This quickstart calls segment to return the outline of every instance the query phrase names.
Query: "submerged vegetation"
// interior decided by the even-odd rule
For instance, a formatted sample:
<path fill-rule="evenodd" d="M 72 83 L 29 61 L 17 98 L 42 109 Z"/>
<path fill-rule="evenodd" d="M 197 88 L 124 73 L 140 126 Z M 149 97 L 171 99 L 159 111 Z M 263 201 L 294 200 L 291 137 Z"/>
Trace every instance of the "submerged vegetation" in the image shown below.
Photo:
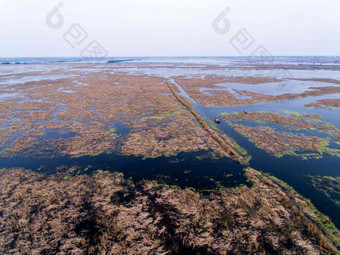
<path fill-rule="evenodd" d="M 335 109 L 331 107 L 340 107 L 340 99 L 322 99 L 315 102 L 311 103 L 310 103 L 303 105 L 306 107 L 312 108 L 313 107 L 317 109 L 323 108 L 327 108 L 331 110 L 333 110 Z"/>
<path fill-rule="evenodd" d="M 262 126 L 254 127 L 244 126 L 238 125 L 234 125 L 233 128 L 238 132 L 247 137 L 260 148 L 265 150 L 266 152 L 274 155 L 277 157 L 281 157 L 284 155 L 289 155 L 298 156 L 303 159 L 312 158 L 320 158 L 324 152 L 325 153 L 334 156 L 340 156 L 340 150 L 334 149 L 328 147 L 329 141 L 325 139 L 319 137 L 313 136 L 296 135 L 286 132 L 278 132 L 271 128 Z"/>
<path fill-rule="evenodd" d="M 172 112 L 159 115 L 144 117 L 144 119 L 162 119 L 171 117 L 175 115 L 176 114 L 180 113 L 180 112 L 184 110 L 182 109 L 175 111 Z"/>
<path fill-rule="evenodd" d="M 303 107 L 306 97 L 340 93 L 339 86 L 313 87 L 299 93 L 282 92 L 271 95 L 253 92 L 258 83 L 270 86 L 282 80 L 263 77 L 225 76 L 225 67 L 210 64 L 140 63 L 124 60 L 113 60 L 103 64 L 79 63 L 51 64 L 52 69 L 1 76 L 0 96 L 0 167 L 7 167 L 0 171 L 0 254 L 246 254 L 339 254 L 335 246 L 340 246 L 340 234 L 330 218 L 318 211 L 309 199 L 305 199 L 290 186 L 273 176 L 245 167 L 250 164 L 265 166 L 264 170 L 275 174 L 277 163 L 290 167 L 296 178 L 303 178 L 306 170 L 294 165 L 312 166 L 302 159 L 325 159 L 311 162 L 323 163 L 331 157 L 336 166 L 338 158 L 323 155 L 340 156 L 340 131 L 324 112 L 336 113 L 339 99 L 320 100 L 304 105 L 318 108 L 317 114 Z M 330 170 L 318 172 L 319 176 L 309 176 L 313 188 L 335 204 L 339 205 L 339 177 L 321 176 L 333 173 L 334 166 L 329 164 Z M 289 108 L 299 112 L 287 111 L 278 102 L 292 99 L 297 103 L 301 101 L 301 109 Z M 227 88 L 221 83 L 242 83 L 253 87 L 250 91 Z M 221 114 L 226 109 L 215 106 L 235 107 L 235 112 Z M 22 83 L 14 81 L 31 76 L 33 80 Z M 187 75 L 176 72 L 180 68 L 192 71 Z M 334 215 L 326 208 L 320 206 L 320 211 Z M 219 125 L 212 121 L 220 114 Z M 270 112 L 272 104 L 283 108 L 273 107 L 277 112 Z M 314 201 L 314 194 L 303 193 Z M 277 159 L 288 154 L 295 157 Z M 288 65 L 294 69 L 306 66 Z M 323 107 L 333 107 L 334 111 L 329 111 Z M 265 160 L 260 163 L 255 155 Z M 261 149 L 252 146 L 248 139 Z M 325 81 L 338 84 L 336 80 Z M 246 65 L 241 70 L 252 68 Z M 336 227 L 340 221 L 335 219 Z"/>
<path fill-rule="evenodd" d="M 220 115 L 227 122 L 237 131 L 248 138 L 260 148 L 278 157 L 281 157 L 287 155 L 297 156 L 303 159 L 314 158 L 320 159 L 324 153 L 334 156 L 340 157 L 340 150 L 335 148 L 330 148 L 330 138 L 321 138 L 317 136 L 298 135 L 289 132 L 277 131 L 274 127 L 262 126 L 265 122 L 282 125 L 287 129 L 297 130 L 306 129 L 314 129 L 328 134 L 337 139 L 339 138 L 339 130 L 332 124 L 322 121 L 322 117 L 317 115 L 305 115 L 295 112 L 284 111 L 289 116 L 285 116 L 277 113 L 265 112 L 246 112 L 224 113 Z M 250 120 L 258 124 L 259 120 L 262 125 L 249 126 L 242 123 L 243 121 L 247 121 Z"/>
<path fill-rule="evenodd" d="M 46 176 L 22 170 L 4 170 L 0 172 L 0 208 L 1 212 L 0 223 L 0 253 L 70 253 L 84 254 L 113 253 L 118 254 L 151 253 L 191 254 L 266 253 L 290 253 L 297 252 L 307 254 L 320 253 L 337 254 L 336 249 L 323 232 L 319 230 L 316 224 L 318 218 L 317 211 L 313 208 L 298 194 L 275 180 L 274 181 L 255 170 L 247 168 L 247 177 L 253 184 L 253 188 L 242 186 L 235 188 L 224 188 L 205 194 L 196 193 L 192 188 L 182 189 L 157 184 L 157 182 L 147 181 L 134 184 L 118 173 L 107 173 L 100 171 L 92 176 L 85 175 L 71 177 L 64 181 L 63 175 Z M 339 238 L 339 231 L 333 227 L 333 238 Z"/>
<path fill-rule="evenodd" d="M 188 103 L 183 100 L 171 86 L 168 82 L 166 82 L 169 88 L 178 101 L 186 107 L 194 115 L 197 120 L 202 126 L 210 135 L 213 139 L 219 143 L 221 147 L 225 150 L 227 156 L 232 158 L 236 160 L 240 163 L 243 164 L 247 164 L 247 162 L 233 147 L 232 141 L 225 135 L 223 135 L 223 140 L 220 135 L 209 126 L 205 120 L 201 117 L 199 113 L 192 108 Z"/>
<path fill-rule="evenodd" d="M 312 212 L 309 216 L 313 221 L 321 229 L 328 239 L 332 241 L 332 242 L 336 247 L 340 246 L 340 231 L 336 227 L 329 217 L 318 211 L 316 208 L 309 199 L 304 199 L 306 203 L 306 207 L 312 211 Z M 277 178 L 276 177 L 266 173 L 265 175 L 271 179 L 278 183 L 283 187 L 291 191 L 295 192 L 295 190 L 289 185 L 283 181 Z M 312 233 L 310 234 L 316 235 L 314 234 L 318 232 L 311 226 L 309 226 L 307 230 L 308 231 Z M 320 237 L 315 237 L 319 240 L 323 239 Z"/>
<path fill-rule="evenodd" d="M 321 192 L 326 196 L 330 198 L 332 202 L 339 206 L 340 206 L 340 177 L 324 176 L 313 176 L 309 175 L 307 176 L 310 180 L 310 182 L 313 188 Z"/>

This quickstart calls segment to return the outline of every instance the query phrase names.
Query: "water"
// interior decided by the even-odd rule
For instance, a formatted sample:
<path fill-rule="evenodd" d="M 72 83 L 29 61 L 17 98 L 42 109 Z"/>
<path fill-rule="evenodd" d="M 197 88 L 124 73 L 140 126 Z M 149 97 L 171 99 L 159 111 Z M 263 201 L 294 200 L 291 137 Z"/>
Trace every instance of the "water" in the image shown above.
<path fill-rule="evenodd" d="M 115 171 L 122 172 L 126 178 L 131 178 L 136 182 L 147 179 L 152 180 L 156 179 L 158 182 L 170 185 L 177 185 L 182 188 L 191 187 L 202 190 L 205 189 L 215 189 L 218 181 L 220 185 L 232 187 L 242 184 L 249 185 L 244 174 L 243 167 L 234 161 L 226 158 L 220 159 L 198 159 L 197 157 L 204 155 L 205 151 L 195 153 L 181 153 L 172 157 L 160 157 L 153 159 L 143 159 L 140 157 L 118 155 L 114 153 L 104 153 L 97 156 L 86 156 L 73 158 L 68 156 L 61 157 L 39 158 L 24 157 L 0 158 L 0 168 L 7 167 L 21 167 L 50 174 L 56 173 L 56 168 L 62 166 L 71 167 L 75 166 L 88 170 L 81 172 L 89 174 L 95 170 Z"/>
<path fill-rule="evenodd" d="M 180 91 L 180 95 L 188 99 L 195 105 L 195 109 L 206 119 L 212 120 L 220 114 L 225 112 L 260 111 L 267 111 L 288 114 L 284 111 L 315 114 L 321 115 L 325 121 L 340 128 L 340 117 L 339 107 L 332 110 L 326 108 L 318 109 L 304 107 L 305 104 L 321 99 L 339 98 L 340 94 L 305 97 L 287 101 L 261 103 L 253 105 L 229 107 L 204 107 L 196 102 L 176 81 L 177 76 L 204 78 L 209 75 L 222 76 L 263 76 L 263 70 L 249 70 L 244 68 L 251 65 L 246 58 L 221 57 L 159 58 L 136 58 L 132 61 L 107 64 L 108 60 L 125 58 L 109 58 L 85 62 L 78 58 L 46 58 L 0 59 L 0 62 L 10 62 L 10 65 L 0 65 L 0 89 L 5 90 L 0 95 L 0 102 L 21 95 L 14 90 L 10 90 L 12 86 L 34 81 L 51 80 L 58 81 L 65 78 L 72 78 L 71 83 L 81 86 L 88 85 L 81 80 L 81 76 L 74 76 L 74 71 L 84 74 L 95 72 L 105 75 L 116 74 L 127 74 L 157 76 L 166 79 L 176 85 Z M 161 182 L 182 187 L 193 187 L 197 189 L 204 189 L 215 188 L 217 180 L 222 185 L 233 187 L 242 184 L 248 185 L 242 166 L 229 159 L 220 159 L 204 158 L 205 152 L 182 153 L 171 157 L 162 157 L 144 160 L 138 157 L 119 155 L 113 152 L 96 156 L 86 156 L 75 158 L 57 155 L 30 158 L 24 157 L 0 158 L 0 168 L 7 167 L 22 167 L 51 174 L 55 173 L 58 166 L 65 165 L 69 167 L 78 166 L 90 173 L 98 169 L 123 172 L 126 178 L 132 177 L 136 181 L 147 179 L 157 179 Z M 331 217 L 335 224 L 340 228 L 340 207 L 331 202 L 329 198 L 311 187 L 307 175 L 339 176 L 340 158 L 324 155 L 322 159 L 315 159 L 303 160 L 299 157 L 287 156 L 277 158 L 258 148 L 246 138 L 233 130 L 229 124 L 223 121 L 218 127 L 223 132 L 232 138 L 252 156 L 250 167 L 267 172 L 285 181 L 305 197 L 310 198 L 319 210 Z M 271 95 L 281 95 L 287 93 L 300 93 L 310 90 L 310 87 L 336 86 L 340 84 L 325 83 L 313 81 L 301 81 L 285 79 L 284 87 L 281 83 L 268 83 L 253 85 L 238 83 L 216 84 L 220 87 L 212 90 L 227 90 L 240 99 L 245 97 L 237 93 L 237 90 L 244 90 Z M 295 65 L 317 63 L 324 65 L 334 65 L 334 57 L 280 57 L 275 60 L 280 64 L 291 64 Z M 340 72 L 331 70 L 288 70 L 293 78 L 325 78 L 340 79 Z M 334 140 L 330 135 L 316 130 L 287 130 L 295 134 L 314 135 L 321 137 L 327 137 Z M 130 130 L 121 123 L 116 123 L 117 132 L 122 136 Z M 60 103 L 58 108 L 53 114 L 53 121 L 60 121 L 56 115 L 60 110 L 67 109 L 67 105 Z M 286 131 L 282 125 L 261 122 L 262 126 L 269 126 L 281 131 Z M 41 139 L 49 139 L 60 135 L 51 130 Z M 71 89 L 63 87 L 59 89 L 65 93 L 77 93 Z M 201 88 L 201 92 L 209 94 L 212 89 Z M 205 68 L 209 65 L 219 66 L 217 70 Z M 259 125 L 249 121 L 241 124 L 248 125 Z M 63 138 L 72 137 L 72 132 L 63 136 Z M 134 66 L 134 64 L 148 64 L 144 66 Z M 332 143 L 333 148 L 339 145 Z M 44 71 L 44 76 L 38 73 Z"/>
<path fill-rule="evenodd" d="M 20 94 L 15 92 L 13 93 L 0 93 L 0 102 L 4 99 L 12 98 L 16 98 L 20 96 Z"/>
<path fill-rule="evenodd" d="M 16 78 L 4 79 L 4 80 L 0 82 L 0 86 L 3 85 L 24 84 L 23 83 L 36 81 L 51 80 L 58 80 L 60 79 L 72 77 L 71 75 L 33 75 L 31 76 L 26 76 L 18 78 Z"/>
<path fill-rule="evenodd" d="M 310 87 L 317 87 L 338 86 L 337 84 L 333 84 L 314 81 L 308 81 L 308 82 L 292 80 L 288 80 L 283 83 L 281 82 L 262 83 L 256 84 L 233 83 L 229 83 L 215 84 L 218 86 L 223 87 L 219 90 L 223 90 L 222 88 L 234 94 L 235 94 L 235 90 L 245 90 L 251 92 L 259 93 L 269 95 L 276 96 L 290 93 L 294 94 L 298 94 L 314 90 Z"/>
<path fill-rule="evenodd" d="M 313 159 L 303 160 L 297 157 L 287 155 L 280 158 L 277 158 L 267 153 L 263 150 L 257 147 L 247 139 L 232 129 L 230 125 L 222 120 L 218 128 L 223 132 L 236 141 L 241 147 L 245 148 L 252 157 L 250 161 L 250 166 L 254 168 L 271 174 L 286 182 L 305 197 L 310 198 L 316 207 L 324 213 L 327 214 L 338 227 L 340 226 L 340 207 L 331 202 L 329 198 L 325 195 L 312 188 L 308 183 L 307 175 L 317 175 L 338 177 L 339 173 L 340 158 L 323 154 L 323 159 Z M 339 109 L 334 110 L 322 109 L 317 110 L 304 107 L 303 105 L 324 98 L 339 98 L 339 94 L 327 95 L 312 97 L 301 98 L 292 100 L 266 103 L 262 103 L 254 105 L 230 107 L 205 107 L 195 102 L 195 109 L 204 117 L 209 120 L 214 120 L 215 117 L 222 113 L 242 112 L 245 108 L 249 111 L 262 111 L 277 112 L 283 114 L 288 110 L 303 113 L 319 114 L 325 118 L 324 120 L 333 124 L 337 127 L 340 127 L 340 114 Z M 330 136 L 315 130 L 302 130 L 296 131 L 288 130 L 292 133 L 310 135 L 316 135 L 320 137 Z M 194 100 L 186 93 L 181 92 L 181 95 L 193 102 Z M 275 125 L 277 131 L 284 131 L 283 125 Z M 248 85 L 256 92 L 257 85 Z M 263 93 L 263 86 L 259 85 L 259 93 Z M 308 87 L 305 86 L 298 91 L 302 92 Z M 239 86 L 241 84 L 233 84 L 231 88 Z M 268 95 L 272 92 L 269 88 Z M 271 123 L 271 127 L 275 126 Z"/>
<path fill-rule="evenodd" d="M 263 150 L 258 148 L 244 137 L 235 131 L 226 123 L 223 121 L 218 127 L 230 137 L 234 139 L 237 143 L 248 151 L 248 154 L 252 156 L 250 163 L 250 166 L 255 169 L 270 173 L 271 174 L 286 182 L 305 197 L 310 198 L 315 206 L 330 217 L 337 226 L 340 226 L 340 207 L 331 202 L 329 198 L 312 188 L 308 183 L 307 175 L 314 175 L 339 176 L 339 172 L 340 158 L 324 155 L 322 159 L 313 159 L 303 160 L 297 157 L 291 156 L 285 156 L 278 158 L 270 155 Z M 216 115 L 216 111 L 209 111 L 201 107 L 197 107 L 196 110 L 208 119 L 213 119 Z"/>

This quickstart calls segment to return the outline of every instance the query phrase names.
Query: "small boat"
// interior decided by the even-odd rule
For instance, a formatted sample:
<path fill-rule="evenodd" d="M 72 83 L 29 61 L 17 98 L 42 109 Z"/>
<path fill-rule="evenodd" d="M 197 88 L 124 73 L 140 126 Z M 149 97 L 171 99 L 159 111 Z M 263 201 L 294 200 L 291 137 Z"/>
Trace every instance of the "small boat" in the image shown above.
<path fill-rule="evenodd" d="M 244 113 L 247 114 L 248 113 L 247 110 L 244 110 Z"/>
<path fill-rule="evenodd" d="M 215 118 L 214 122 L 217 122 L 215 123 L 220 124 L 220 120 L 216 118 Z"/>

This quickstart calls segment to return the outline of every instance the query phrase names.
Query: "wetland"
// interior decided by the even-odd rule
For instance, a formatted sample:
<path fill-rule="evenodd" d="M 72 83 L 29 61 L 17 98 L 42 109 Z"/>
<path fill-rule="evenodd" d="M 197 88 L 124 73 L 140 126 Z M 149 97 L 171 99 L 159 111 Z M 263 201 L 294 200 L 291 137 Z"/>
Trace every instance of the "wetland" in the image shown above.
<path fill-rule="evenodd" d="M 282 59 L 281 66 L 248 64 L 245 59 L 215 58 L 142 58 L 125 61 L 80 62 L 68 59 L 61 63 L 48 62 L 0 65 L 0 156 L 1 200 L 0 215 L 2 236 L 0 242 L 1 251 L 5 253 L 24 253 L 30 250 L 37 252 L 94 254 L 103 252 L 118 254 L 151 253 L 167 254 L 227 254 L 232 251 L 238 253 L 337 253 L 340 243 L 339 165 L 340 161 L 340 78 L 338 65 L 327 65 L 327 60 L 317 68 L 308 64 L 309 58 L 304 59 L 304 65 L 300 65 L 301 58 Z M 289 78 L 278 75 L 283 70 L 290 73 Z M 218 116 L 220 124 L 213 122 Z"/>

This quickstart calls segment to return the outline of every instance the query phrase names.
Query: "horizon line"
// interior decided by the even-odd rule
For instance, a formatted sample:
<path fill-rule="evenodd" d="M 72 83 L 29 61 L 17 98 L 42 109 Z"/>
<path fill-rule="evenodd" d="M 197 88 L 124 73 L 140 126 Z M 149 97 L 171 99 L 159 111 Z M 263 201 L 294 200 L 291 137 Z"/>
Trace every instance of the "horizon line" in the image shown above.
<path fill-rule="evenodd" d="M 4 57 L 0 56 L 0 59 L 5 58 L 75 58 L 92 59 L 96 59 L 117 58 L 207 58 L 211 57 L 224 58 L 239 58 L 264 57 L 268 58 L 273 57 L 273 58 L 278 57 L 340 57 L 340 55 L 284 55 L 262 56 L 244 56 L 230 55 L 226 56 L 218 55 L 206 55 L 198 56 L 200 55 L 184 56 L 176 56 L 159 55 L 155 56 L 117 56 L 95 57 L 90 58 L 92 57 L 70 56 L 28 56 Z"/>

